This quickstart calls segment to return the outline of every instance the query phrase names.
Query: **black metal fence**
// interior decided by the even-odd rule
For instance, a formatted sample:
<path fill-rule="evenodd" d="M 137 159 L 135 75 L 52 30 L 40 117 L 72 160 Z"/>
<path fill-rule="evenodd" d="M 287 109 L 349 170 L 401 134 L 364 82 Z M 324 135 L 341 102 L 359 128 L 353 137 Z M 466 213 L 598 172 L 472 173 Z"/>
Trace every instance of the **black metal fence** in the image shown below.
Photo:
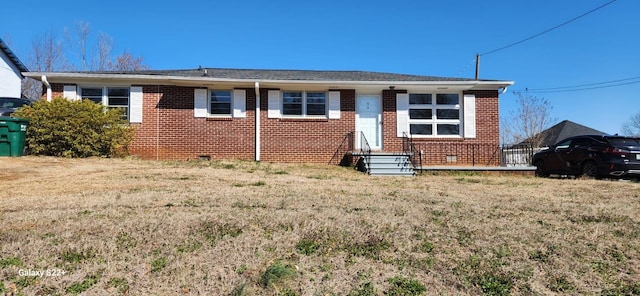
<path fill-rule="evenodd" d="M 414 167 L 435 166 L 499 166 L 508 167 L 531 166 L 531 160 L 534 153 L 540 150 L 540 148 L 535 148 L 530 145 L 503 145 L 480 143 L 431 142 L 417 142 L 413 141 L 409 138 L 405 138 L 403 142 L 403 152 L 410 154 Z M 353 165 L 357 159 L 354 154 L 367 157 L 371 152 L 366 140 L 360 132 L 349 132 L 344 136 L 342 141 L 334 153 L 329 163 L 347 166 Z M 357 140 L 360 144 L 361 148 L 356 150 L 356 144 Z"/>
<path fill-rule="evenodd" d="M 524 145 L 520 144 L 518 145 L 500 145 L 501 153 L 501 166 L 509 167 L 528 166 L 532 166 L 532 156 L 543 148 L 534 147 L 530 145 Z"/>
<path fill-rule="evenodd" d="M 502 166 L 506 167 L 525 166 L 530 166 L 532 155 L 539 150 L 529 145 L 506 145 L 467 143 L 450 143 L 445 142 L 441 143 L 434 142 L 434 143 L 427 142 L 417 143 L 414 142 L 416 152 L 420 154 L 423 166 Z"/>

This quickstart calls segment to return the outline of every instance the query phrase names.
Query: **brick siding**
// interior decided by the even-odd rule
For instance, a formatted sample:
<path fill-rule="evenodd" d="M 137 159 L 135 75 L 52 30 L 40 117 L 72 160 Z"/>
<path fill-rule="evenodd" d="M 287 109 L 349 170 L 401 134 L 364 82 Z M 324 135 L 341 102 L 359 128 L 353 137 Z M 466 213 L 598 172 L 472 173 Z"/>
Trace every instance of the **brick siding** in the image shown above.
<path fill-rule="evenodd" d="M 417 150 L 422 152 L 423 164 L 474 165 L 499 165 L 499 159 L 495 154 L 499 144 L 499 108 L 497 91 L 468 91 L 463 94 L 474 94 L 476 99 L 476 138 L 412 138 Z M 390 152 L 403 151 L 403 139 L 397 137 L 396 103 L 396 94 L 408 92 L 404 90 L 383 90 L 382 94 L 383 106 L 383 136 L 384 150 Z M 449 161 L 446 160 L 449 155 Z"/>
<path fill-rule="evenodd" d="M 129 149 L 132 154 L 145 159 L 180 160 L 196 159 L 201 156 L 207 156 L 213 159 L 234 159 L 251 160 L 255 159 L 255 114 L 256 94 L 253 88 L 246 89 L 246 117 L 218 119 L 194 117 L 194 87 L 151 85 L 137 85 L 143 87 L 143 122 L 134 124 L 136 131 L 135 138 Z M 261 127 L 261 160 L 271 162 L 328 163 L 346 134 L 355 130 L 356 90 L 340 90 L 340 119 L 306 119 L 268 118 L 268 89 L 260 89 L 261 109 L 260 115 Z M 412 139 L 417 147 L 423 151 L 423 161 L 441 162 L 448 156 L 456 156 L 456 164 L 461 165 L 469 164 L 473 161 L 484 164 L 491 161 L 490 153 L 491 149 L 499 144 L 499 128 L 498 95 L 497 91 L 473 91 L 476 97 L 476 139 L 455 138 L 442 138 Z M 402 152 L 402 138 L 397 138 L 396 125 L 396 93 L 407 93 L 403 90 L 383 90 L 382 94 L 383 130 L 383 147 L 385 152 Z M 62 96 L 63 84 L 52 84 L 53 97 Z M 474 147 L 472 153 L 457 147 Z"/>
<path fill-rule="evenodd" d="M 344 137 L 347 133 L 355 130 L 355 90 L 340 90 L 340 119 L 324 119 L 318 120 L 274 118 L 267 118 L 268 102 L 266 89 L 261 89 L 261 115 L 261 160 L 276 162 L 328 163 Z"/>
<path fill-rule="evenodd" d="M 166 86 L 143 86 L 143 123 L 137 125 L 135 139 L 130 148 L 131 153 L 144 158 L 157 159 L 173 159 L 177 160 L 194 159 L 204 156 L 214 159 L 237 159 L 252 160 L 254 153 L 255 125 L 253 119 L 255 115 L 255 91 L 251 89 L 246 89 L 247 109 L 246 118 L 231 118 L 219 119 L 194 117 L 194 87 Z"/>

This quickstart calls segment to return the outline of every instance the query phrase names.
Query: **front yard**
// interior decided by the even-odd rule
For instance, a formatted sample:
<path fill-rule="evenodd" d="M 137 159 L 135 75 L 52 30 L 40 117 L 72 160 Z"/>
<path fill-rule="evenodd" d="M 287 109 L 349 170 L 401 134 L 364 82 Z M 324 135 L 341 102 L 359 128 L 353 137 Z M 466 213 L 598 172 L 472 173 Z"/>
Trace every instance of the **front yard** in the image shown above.
<path fill-rule="evenodd" d="M 418 176 L 414 178 L 372 177 L 342 167 L 241 162 L 160 162 L 114 159 L 67 159 L 43 157 L 0 158 L 0 292 L 10 295 L 103 294 L 154 295 L 196 294 L 213 295 L 406 295 L 422 293 L 426 295 L 526 295 L 569 294 L 640 295 L 640 184 L 630 182 L 551 179 L 509 176 L 486 176 L 466 174 Z"/>

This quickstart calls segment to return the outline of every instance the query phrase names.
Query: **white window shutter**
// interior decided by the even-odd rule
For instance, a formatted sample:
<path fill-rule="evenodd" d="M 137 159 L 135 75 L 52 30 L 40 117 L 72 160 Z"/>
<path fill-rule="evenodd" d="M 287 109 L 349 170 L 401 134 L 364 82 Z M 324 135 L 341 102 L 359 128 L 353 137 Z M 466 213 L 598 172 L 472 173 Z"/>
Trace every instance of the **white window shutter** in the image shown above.
<path fill-rule="evenodd" d="M 465 94 L 463 103 L 464 103 L 463 109 L 464 123 L 463 121 L 464 127 L 464 138 L 476 138 L 476 112 L 475 95 L 471 94 Z"/>
<path fill-rule="evenodd" d="M 246 90 L 234 90 L 233 93 L 233 117 L 240 118 L 245 118 L 246 116 Z"/>
<path fill-rule="evenodd" d="M 142 87 L 130 87 L 130 96 L 129 123 L 142 123 L 143 97 L 143 91 Z"/>
<path fill-rule="evenodd" d="M 64 85 L 63 88 L 63 97 L 69 100 L 77 100 L 77 87 L 74 85 Z"/>
<path fill-rule="evenodd" d="M 328 100 L 329 109 L 328 118 L 331 119 L 340 119 L 340 92 L 338 91 L 330 91 L 329 94 L 329 102 Z"/>
<path fill-rule="evenodd" d="M 207 102 L 208 104 L 208 90 L 206 89 L 195 89 L 194 92 L 194 117 L 207 117 L 208 113 Z"/>
<path fill-rule="evenodd" d="M 269 90 L 268 93 L 268 118 L 280 118 L 281 114 L 280 109 L 280 91 L 278 90 Z"/>
<path fill-rule="evenodd" d="M 405 93 L 400 93 L 396 95 L 396 102 L 397 108 L 396 112 L 397 120 L 397 137 L 401 137 L 405 136 L 404 133 L 409 134 L 409 95 Z"/>

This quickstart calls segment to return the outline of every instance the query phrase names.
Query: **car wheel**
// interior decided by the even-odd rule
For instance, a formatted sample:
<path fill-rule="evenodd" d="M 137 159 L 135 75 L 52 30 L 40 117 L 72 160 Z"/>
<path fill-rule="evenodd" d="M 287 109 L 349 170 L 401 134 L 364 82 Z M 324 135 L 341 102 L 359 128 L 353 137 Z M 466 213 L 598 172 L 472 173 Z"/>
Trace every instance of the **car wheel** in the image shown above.
<path fill-rule="evenodd" d="M 582 177 L 593 179 L 594 178 L 598 178 L 599 175 L 597 166 L 595 162 L 591 161 L 585 161 L 582 166 L 581 173 Z"/>
<path fill-rule="evenodd" d="M 546 170 L 544 163 L 542 160 L 537 160 L 534 165 L 536 166 L 535 175 L 535 176 L 540 177 L 548 177 L 549 175 L 549 174 Z"/>

